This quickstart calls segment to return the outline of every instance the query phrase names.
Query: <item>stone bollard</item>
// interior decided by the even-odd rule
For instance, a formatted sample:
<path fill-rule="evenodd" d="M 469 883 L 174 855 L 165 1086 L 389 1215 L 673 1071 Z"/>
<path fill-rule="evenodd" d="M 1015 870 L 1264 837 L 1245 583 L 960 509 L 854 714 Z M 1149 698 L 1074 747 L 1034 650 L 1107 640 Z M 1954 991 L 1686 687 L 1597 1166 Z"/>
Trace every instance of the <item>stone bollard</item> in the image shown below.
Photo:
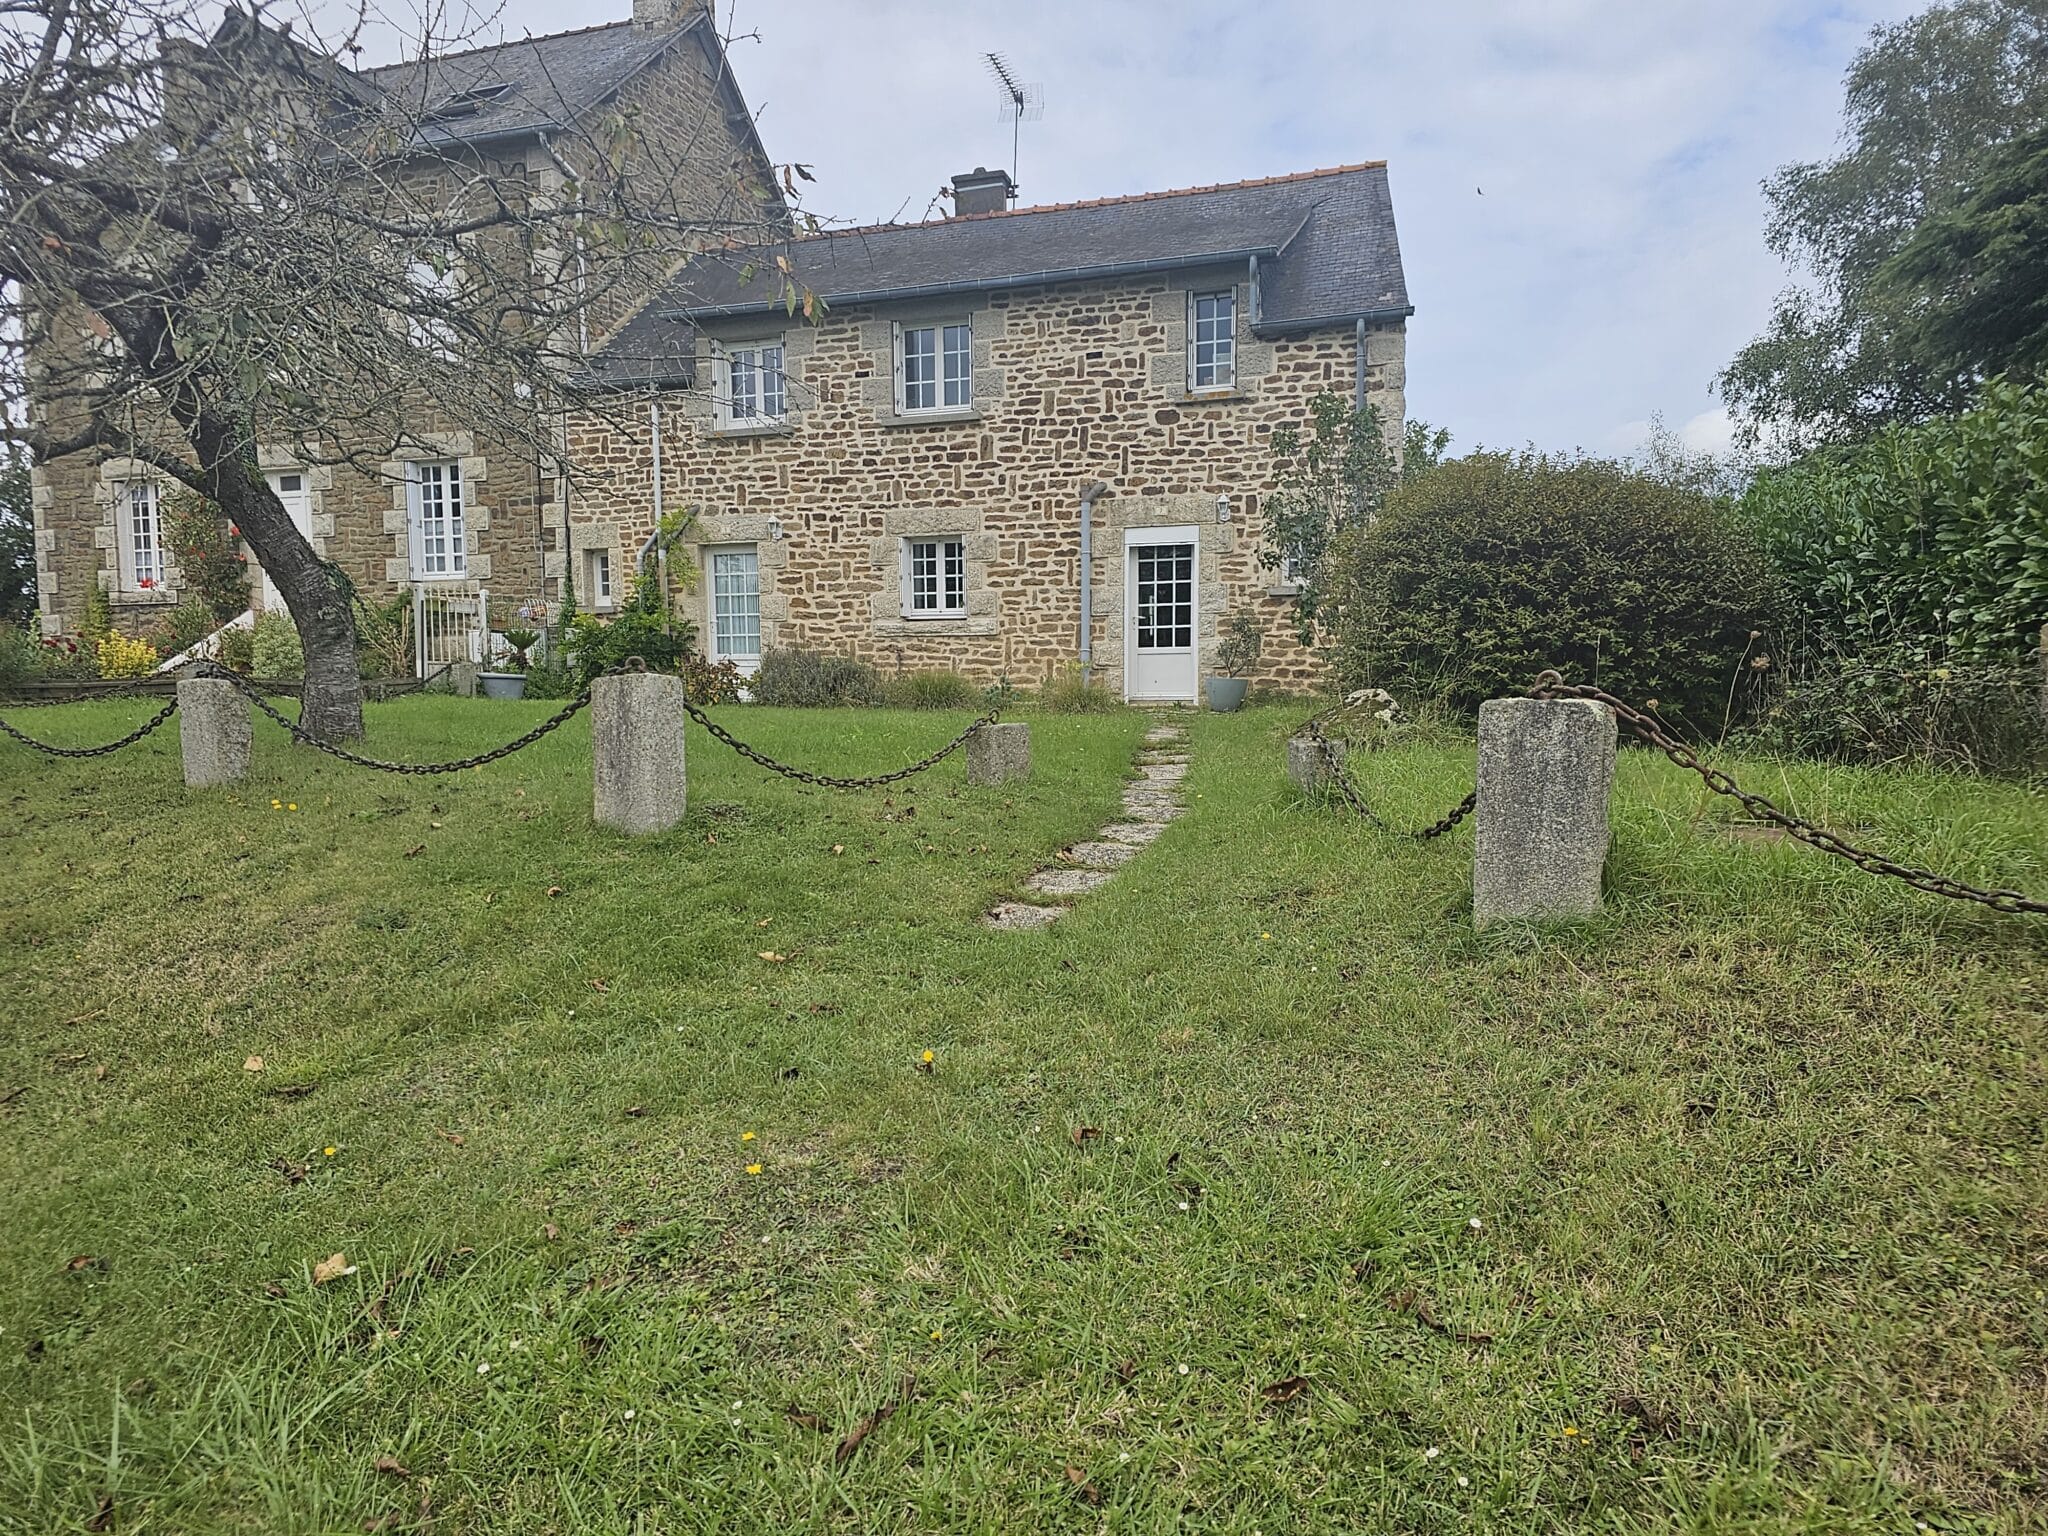
<path fill-rule="evenodd" d="M 1293 736 L 1286 742 L 1286 769 L 1288 777 L 1303 793 L 1312 795 L 1321 793 L 1333 786 L 1334 768 L 1342 765 L 1347 751 L 1345 743 L 1309 736 Z"/>
<path fill-rule="evenodd" d="M 1602 874 L 1610 840 L 1608 806 L 1617 752 L 1617 723 L 1609 707 L 1590 700 L 1505 698 L 1486 701 L 1480 710 L 1473 894 L 1475 927 L 1516 919 L 1550 920 L 1589 916 L 1600 909 Z"/>
<path fill-rule="evenodd" d="M 478 664 L 466 661 L 459 661 L 451 664 L 448 670 L 448 680 L 451 691 L 458 697 L 475 698 L 478 693 Z"/>
<path fill-rule="evenodd" d="M 1024 723 L 1002 723 L 976 727 L 969 735 L 966 742 L 967 778 L 969 784 L 982 786 L 1029 779 L 1031 765 L 1029 726 Z"/>
<path fill-rule="evenodd" d="M 654 673 L 626 673 L 599 677 L 593 682 L 591 707 L 594 760 L 594 819 L 599 825 L 637 836 L 667 830 L 683 819 L 687 801 L 684 732 L 686 689 L 681 677 Z"/>
<path fill-rule="evenodd" d="M 235 683 L 220 678 L 181 677 L 176 684 L 183 774 L 187 787 L 200 788 L 241 782 L 250 770 L 253 734 L 252 711 L 248 698 Z"/>

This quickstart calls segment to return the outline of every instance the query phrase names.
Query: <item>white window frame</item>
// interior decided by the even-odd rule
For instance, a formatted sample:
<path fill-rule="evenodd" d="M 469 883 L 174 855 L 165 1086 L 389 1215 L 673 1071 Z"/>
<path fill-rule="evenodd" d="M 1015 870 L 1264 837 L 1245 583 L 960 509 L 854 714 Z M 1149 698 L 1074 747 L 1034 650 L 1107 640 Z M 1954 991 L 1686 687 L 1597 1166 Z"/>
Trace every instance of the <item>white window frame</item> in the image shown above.
<path fill-rule="evenodd" d="M 415 255 L 407 264 L 406 282 L 409 300 L 414 304 L 427 306 L 429 314 L 407 313 L 406 318 L 407 335 L 412 345 L 442 361 L 453 361 L 459 353 L 459 334 L 453 323 L 442 314 L 432 312 L 453 307 L 461 288 L 461 273 L 457 258 L 450 252 L 440 264 L 426 254 Z"/>
<path fill-rule="evenodd" d="M 459 459 L 416 461 L 408 467 L 409 520 L 412 532 L 412 580 L 420 582 L 467 580 L 466 523 L 466 491 Z M 434 522 L 440 524 L 440 551 L 429 550 L 429 511 L 431 507 Z"/>
<path fill-rule="evenodd" d="M 1235 289 L 1189 293 L 1187 312 L 1187 388 L 1191 394 L 1228 392 L 1235 388 Z M 1200 315 L 1203 304 L 1212 305 L 1211 315 L 1205 319 Z"/>
<path fill-rule="evenodd" d="M 966 539 L 962 534 L 904 536 L 900 550 L 901 612 L 906 619 L 924 620 L 965 618 L 968 612 Z M 929 571 L 919 568 L 928 561 Z"/>
<path fill-rule="evenodd" d="M 702 551 L 706 596 L 707 637 L 712 661 L 732 660 L 750 675 L 758 666 L 764 641 L 761 612 L 762 585 L 759 547 L 756 543 L 709 547 Z M 755 647 L 751 652 L 726 649 L 719 634 L 719 558 L 734 555 L 753 556 L 753 623 Z"/>
<path fill-rule="evenodd" d="M 122 591 L 129 593 L 162 593 L 168 590 L 168 568 L 162 512 L 163 486 L 155 479 L 139 478 L 114 482 L 119 583 Z"/>
<path fill-rule="evenodd" d="M 726 428 L 782 425 L 787 414 L 787 381 L 784 344 L 766 341 L 723 349 L 722 378 L 718 401 L 719 424 Z"/>
<path fill-rule="evenodd" d="M 589 605 L 596 611 L 609 611 L 617 606 L 612 574 L 611 550 L 603 547 L 587 548 L 583 553 L 584 568 Z"/>
<path fill-rule="evenodd" d="M 973 378 L 973 339 L 971 319 L 906 325 L 898 322 L 894 328 L 894 365 L 896 409 L 902 415 L 963 413 L 974 409 Z M 911 379 L 909 343 L 912 337 L 931 337 L 931 352 L 919 351 L 918 357 L 930 359 L 930 376 Z"/>

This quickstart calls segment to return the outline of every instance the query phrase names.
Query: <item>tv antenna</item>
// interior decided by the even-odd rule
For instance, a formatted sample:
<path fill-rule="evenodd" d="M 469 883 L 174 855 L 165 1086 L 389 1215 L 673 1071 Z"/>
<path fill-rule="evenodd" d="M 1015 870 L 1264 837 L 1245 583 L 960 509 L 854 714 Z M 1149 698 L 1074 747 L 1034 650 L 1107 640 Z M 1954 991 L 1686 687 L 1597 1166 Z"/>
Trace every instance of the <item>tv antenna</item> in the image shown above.
<path fill-rule="evenodd" d="M 1006 58 L 999 53 L 989 52 L 983 55 L 1001 95 L 1000 120 L 1011 124 L 1013 131 L 1012 161 L 1010 174 L 1013 190 L 1017 181 L 1018 151 L 1021 123 L 1026 120 L 1039 121 L 1044 111 L 1042 86 L 1020 83 Z"/>

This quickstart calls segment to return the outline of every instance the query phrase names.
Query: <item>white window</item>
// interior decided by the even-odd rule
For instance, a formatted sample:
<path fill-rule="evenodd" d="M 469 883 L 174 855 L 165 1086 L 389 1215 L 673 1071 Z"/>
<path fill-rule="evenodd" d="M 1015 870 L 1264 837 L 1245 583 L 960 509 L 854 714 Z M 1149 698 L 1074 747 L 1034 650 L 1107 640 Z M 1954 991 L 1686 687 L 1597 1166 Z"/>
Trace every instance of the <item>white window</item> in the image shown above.
<path fill-rule="evenodd" d="M 1282 557 L 1279 572 L 1281 585 L 1299 587 L 1304 580 L 1305 568 L 1304 557 L 1298 547 L 1286 550 Z"/>
<path fill-rule="evenodd" d="M 592 608 L 609 609 L 615 605 L 612 576 L 610 551 L 605 549 L 590 549 L 585 552 L 586 587 Z"/>
<path fill-rule="evenodd" d="M 969 323 L 939 326 L 897 327 L 898 411 L 966 410 L 972 407 L 972 335 Z"/>
<path fill-rule="evenodd" d="M 744 671 L 752 673 L 762 655 L 758 550 L 753 546 L 708 551 L 712 607 L 712 657 L 714 661 L 732 660 Z"/>
<path fill-rule="evenodd" d="M 1234 295 L 1230 290 L 1218 293 L 1191 295 L 1189 309 L 1189 388 L 1194 391 L 1229 389 L 1234 383 Z"/>
<path fill-rule="evenodd" d="M 459 274 L 453 257 L 438 254 L 417 256 L 409 262 L 407 272 L 407 332 L 412 345 L 445 361 L 456 357 L 459 337 L 450 317 L 459 286 Z"/>
<path fill-rule="evenodd" d="M 786 404 L 783 345 L 764 344 L 728 350 L 726 363 L 727 387 L 722 401 L 724 421 L 726 425 L 771 424 L 784 419 Z"/>
<path fill-rule="evenodd" d="M 466 549 L 463 490 L 458 461 L 416 463 L 413 467 L 412 492 L 414 575 L 417 580 L 458 580 L 466 575 Z"/>
<path fill-rule="evenodd" d="M 118 483 L 115 487 L 120 582 L 123 591 L 146 592 L 166 587 L 165 543 L 161 518 L 160 488 L 155 481 L 137 480 Z"/>
<path fill-rule="evenodd" d="M 963 537 L 953 536 L 934 539 L 905 539 L 903 546 L 903 610 L 908 617 L 958 617 L 966 613 L 966 565 Z"/>

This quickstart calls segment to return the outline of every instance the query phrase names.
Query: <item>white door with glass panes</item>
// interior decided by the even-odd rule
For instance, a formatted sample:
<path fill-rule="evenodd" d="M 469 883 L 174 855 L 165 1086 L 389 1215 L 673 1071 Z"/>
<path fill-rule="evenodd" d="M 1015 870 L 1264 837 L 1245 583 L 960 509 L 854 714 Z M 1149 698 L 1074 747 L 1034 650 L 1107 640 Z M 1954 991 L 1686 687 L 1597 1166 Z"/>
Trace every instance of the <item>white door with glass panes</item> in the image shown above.
<path fill-rule="evenodd" d="M 465 490 L 458 460 L 418 463 L 410 466 L 408 492 L 409 543 L 413 581 L 448 581 L 466 579 Z"/>
<path fill-rule="evenodd" d="M 310 542 L 311 534 L 311 504 L 307 478 L 303 471 L 272 471 L 265 476 L 271 488 L 277 495 L 298 532 Z M 262 574 L 261 588 L 263 609 L 267 612 L 284 612 L 286 604 L 266 570 Z"/>
<path fill-rule="evenodd" d="M 1197 572 L 1198 530 L 1192 526 L 1127 530 L 1125 556 L 1125 697 L 1131 701 L 1194 702 L 1197 696 L 1198 651 Z"/>
<path fill-rule="evenodd" d="M 709 579 L 711 660 L 732 662 L 749 677 L 759 668 L 761 649 L 759 558 L 757 547 L 751 545 L 707 550 L 706 556 Z"/>

